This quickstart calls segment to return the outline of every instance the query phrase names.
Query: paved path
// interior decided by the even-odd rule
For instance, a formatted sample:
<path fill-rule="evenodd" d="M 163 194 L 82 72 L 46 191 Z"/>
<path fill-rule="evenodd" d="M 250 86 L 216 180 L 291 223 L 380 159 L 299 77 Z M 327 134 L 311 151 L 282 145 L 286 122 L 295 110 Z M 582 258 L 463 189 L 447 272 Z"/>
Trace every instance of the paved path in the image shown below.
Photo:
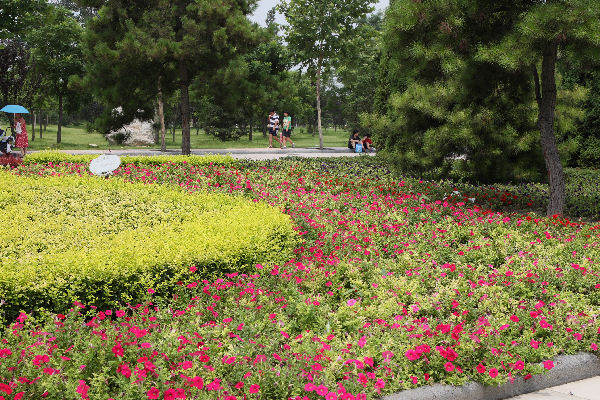
<path fill-rule="evenodd" d="M 510 398 L 513 400 L 600 400 L 600 376 L 582 380 L 558 386 L 548 388 L 540 391 L 522 395 Z"/>
<path fill-rule="evenodd" d="M 229 154 L 234 158 L 238 159 L 261 160 L 279 159 L 285 157 L 304 157 L 308 158 L 329 157 L 355 157 L 363 155 L 374 156 L 376 153 L 352 153 L 348 148 L 342 147 L 329 147 L 322 150 L 315 148 L 289 148 L 285 149 L 273 148 L 252 148 L 230 149 L 191 149 L 192 155 L 221 154 Z M 111 154 L 123 156 L 177 155 L 181 155 L 181 150 L 169 149 L 165 152 L 155 149 L 133 149 L 91 150 L 60 150 L 69 154 Z"/>

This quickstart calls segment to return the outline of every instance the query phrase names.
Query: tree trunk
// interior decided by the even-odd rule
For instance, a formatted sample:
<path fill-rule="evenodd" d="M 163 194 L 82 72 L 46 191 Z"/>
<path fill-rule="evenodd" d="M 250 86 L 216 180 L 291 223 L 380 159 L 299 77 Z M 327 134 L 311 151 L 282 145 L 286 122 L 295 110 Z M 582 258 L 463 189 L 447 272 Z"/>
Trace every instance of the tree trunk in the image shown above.
<path fill-rule="evenodd" d="M 322 151 L 323 147 L 323 136 L 321 120 L 321 105 L 320 96 L 321 74 L 321 58 L 319 58 L 317 70 L 316 81 L 317 103 L 317 123 L 319 135 L 319 147 Z"/>
<path fill-rule="evenodd" d="M 252 142 L 253 138 L 253 122 L 251 119 L 249 129 L 249 141 Z"/>
<path fill-rule="evenodd" d="M 557 147 L 554 129 L 554 123 L 557 93 L 555 74 L 557 56 L 558 44 L 555 42 L 546 44 L 543 53 L 541 79 L 541 93 L 538 74 L 534 66 L 534 77 L 535 81 L 536 97 L 538 104 L 538 120 L 537 124 L 540 131 L 540 135 L 541 145 L 548 174 L 549 182 L 549 199 L 547 211 L 547 216 L 562 215 L 564 211 L 565 203 L 565 180 L 559 152 Z"/>
<path fill-rule="evenodd" d="M 189 90 L 188 73 L 183 64 L 180 67 L 180 75 L 181 83 L 180 81 L 181 99 L 182 125 L 182 155 L 190 155 L 191 151 L 190 138 L 190 109 Z"/>
<path fill-rule="evenodd" d="M 35 141 L 35 135 L 36 119 L 36 115 L 35 111 L 32 111 L 32 142 Z"/>
<path fill-rule="evenodd" d="M 63 98 L 62 94 L 59 94 L 58 98 L 59 102 L 59 113 L 58 117 L 57 138 L 57 144 L 61 144 L 61 132 L 62 124 L 63 104 Z"/>
<path fill-rule="evenodd" d="M 162 153 L 166 151 L 166 142 L 165 140 L 166 130 L 164 114 L 164 103 L 162 89 L 159 80 L 158 103 L 158 109 L 160 124 L 160 131 L 161 149 Z"/>

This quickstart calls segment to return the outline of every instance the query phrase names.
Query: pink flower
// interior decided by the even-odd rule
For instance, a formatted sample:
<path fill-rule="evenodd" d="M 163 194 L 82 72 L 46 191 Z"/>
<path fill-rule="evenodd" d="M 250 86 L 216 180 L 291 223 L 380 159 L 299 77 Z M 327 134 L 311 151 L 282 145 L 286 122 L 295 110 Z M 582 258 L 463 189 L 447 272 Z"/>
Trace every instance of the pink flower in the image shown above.
<path fill-rule="evenodd" d="M 8 385 L 0 382 L 0 391 L 4 392 L 5 394 L 10 395 L 12 392 L 12 388 Z"/>
<path fill-rule="evenodd" d="M 159 389 L 155 387 L 151 387 L 151 389 L 147 391 L 147 398 L 148 400 L 152 400 L 159 399 L 160 395 L 160 391 Z"/>
<path fill-rule="evenodd" d="M 550 370 L 554 367 L 554 364 L 552 360 L 548 360 L 543 362 L 543 365 L 545 369 Z"/>
<path fill-rule="evenodd" d="M 316 388 L 316 387 L 312 382 L 311 384 L 310 382 L 305 384 L 304 390 L 310 392 L 315 390 Z"/>
<path fill-rule="evenodd" d="M 595 351 L 599 350 L 598 349 L 598 347 L 596 343 L 591 343 L 590 348 Z"/>
<path fill-rule="evenodd" d="M 519 320 L 518 316 L 514 315 L 513 314 L 510 318 L 511 321 L 517 323 L 515 322 L 519 322 Z"/>
<path fill-rule="evenodd" d="M 155 293 L 155 290 L 151 288 L 148 288 L 147 291 L 148 293 L 153 294 Z"/>
<path fill-rule="evenodd" d="M 495 368 L 491 368 L 489 371 L 489 376 L 492 378 L 496 378 L 498 375 L 498 370 Z"/>
<path fill-rule="evenodd" d="M 336 393 L 334 392 L 330 392 L 325 396 L 325 400 L 338 400 L 338 397 Z"/>
<path fill-rule="evenodd" d="M 455 366 L 451 363 L 453 362 L 448 361 L 444 366 L 446 371 L 448 372 L 452 372 L 455 368 Z"/>
<path fill-rule="evenodd" d="M 316 387 L 316 393 L 321 396 L 325 396 L 328 392 L 328 388 L 327 387 L 323 385 L 320 385 Z"/>
<path fill-rule="evenodd" d="M 77 386 L 76 392 L 80 394 L 82 399 L 86 398 L 87 397 L 87 393 L 90 387 L 88 386 L 84 380 L 80 380 L 79 383 L 78 388 Z"/>
<path fill-rule="evenodd" d="M 484 373 L 486 371 L 486 367 L 480 362 L 477 366 L 476 369 L 478 373 Z"/>
<path fill-rule="evenodd" d="M 406 351 L 405 355 L 407 358 L 408 359 L 412 361 L 419 359 L 421 355 L 420 353 L 412 349 L 410 349 Z"/>
<path fill-rule="evenodd" d="M 356 304 L 357 301 L 354 299 L 350 299 L 347 301 L 347 305 L 350 307 L 351 307 Z"/>
<path fill-rule="evenodd" d="M 260 390 L 260 386 L 258 384 L 254 384 L 250 386 L 249 391 L 251 393 L 256 393 Z"/>
<path fill-rule="evenodd" d="M 523 370 L 525 364 L 524 363 L 522 360 L 515 361 L 514 368 L 518 370 Z"/>

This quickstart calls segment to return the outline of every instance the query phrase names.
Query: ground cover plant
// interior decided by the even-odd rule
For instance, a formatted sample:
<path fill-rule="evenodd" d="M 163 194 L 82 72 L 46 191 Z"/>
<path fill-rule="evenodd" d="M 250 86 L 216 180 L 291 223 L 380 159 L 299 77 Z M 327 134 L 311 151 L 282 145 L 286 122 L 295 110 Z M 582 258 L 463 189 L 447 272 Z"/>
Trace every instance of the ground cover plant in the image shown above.
<path fill-rule="evenodd" d="M 258 263 L 248 273 L 230 273 L 217 280 L 208 280 L 192 268 L 198 280 L 182 285 L 172 298 L 163 297 L 149 286 L 145 302 L 106 309 L 75 303 L 70 312 L 36 318 L 23 313 L 5 330 L 0 348 L 0 388 L 8 398 L 35 398 L 216 399 L 364 399 L 435 382 L 458 384 L 471 380 L 493 385 L 553 369 L 553 356 L 584 351 L 597 352 L 600 305 L 600 280 L 597 273 L 600 224 L 575 222 L 560 218 L 543 218 L 526 210 L 538 208 L 537 198 L 487 187 L 479 193 L 466 193 L 467 187 L 455 187 L 447 182 L 429 182 L 413 178 L 394 178 L 386 168 L 367 160 L 290 160 L 274 162 L 244 162 L 234 166 L 167 164 L 156 167 L 122 166 L 116 175 L 127 182 L 179 186 L 190 192 L 216 192 L 272 205 L 289 215 L 302 242 L 285 263 Z M 88 175 L 87 166 L 68 163 L 57 165 L 24 165 L 12 171 L 18 176 Z M 519 203 L 518 212 L 503 213 L 496 211 L 507 203 Z"/>

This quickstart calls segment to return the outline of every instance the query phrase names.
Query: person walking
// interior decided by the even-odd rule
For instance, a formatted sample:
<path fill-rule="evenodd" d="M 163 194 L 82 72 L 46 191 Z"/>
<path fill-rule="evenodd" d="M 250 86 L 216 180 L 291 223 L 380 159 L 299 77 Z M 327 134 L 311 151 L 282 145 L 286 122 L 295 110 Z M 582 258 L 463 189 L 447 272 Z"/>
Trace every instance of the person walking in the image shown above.
<path fill-rule="evenodd" d="M 21 155 L 23 158 L 26 154 L 28 146 L 28 135 L 25 120 L 22 115 L 17 113 L 14 120 L 14 130 L 16 137 L 15 147 L 20 148 Z"/>
<path fill-rule="evenodd" d="M 270 114 L 269 125 L 269 144 L 268 148 L 272 148 L 273 137 L 274 138 L 280 143 L 280 147 L 284 146 L 278 136 L 279 124 L 279 117 L 274 109 Z"/>
<path fill-rule="evenodd" d="M 284 112 L 284 116 L 282 126 L 282 137 L 283 149 L 287 148 L 285 144 L 289 141 L 292 145 L 292 148 L 295 148 L 295 145 L 291 138 L 291 130 L 292 126 L 291 115 L 290 117 L 288 112 Z"/>

